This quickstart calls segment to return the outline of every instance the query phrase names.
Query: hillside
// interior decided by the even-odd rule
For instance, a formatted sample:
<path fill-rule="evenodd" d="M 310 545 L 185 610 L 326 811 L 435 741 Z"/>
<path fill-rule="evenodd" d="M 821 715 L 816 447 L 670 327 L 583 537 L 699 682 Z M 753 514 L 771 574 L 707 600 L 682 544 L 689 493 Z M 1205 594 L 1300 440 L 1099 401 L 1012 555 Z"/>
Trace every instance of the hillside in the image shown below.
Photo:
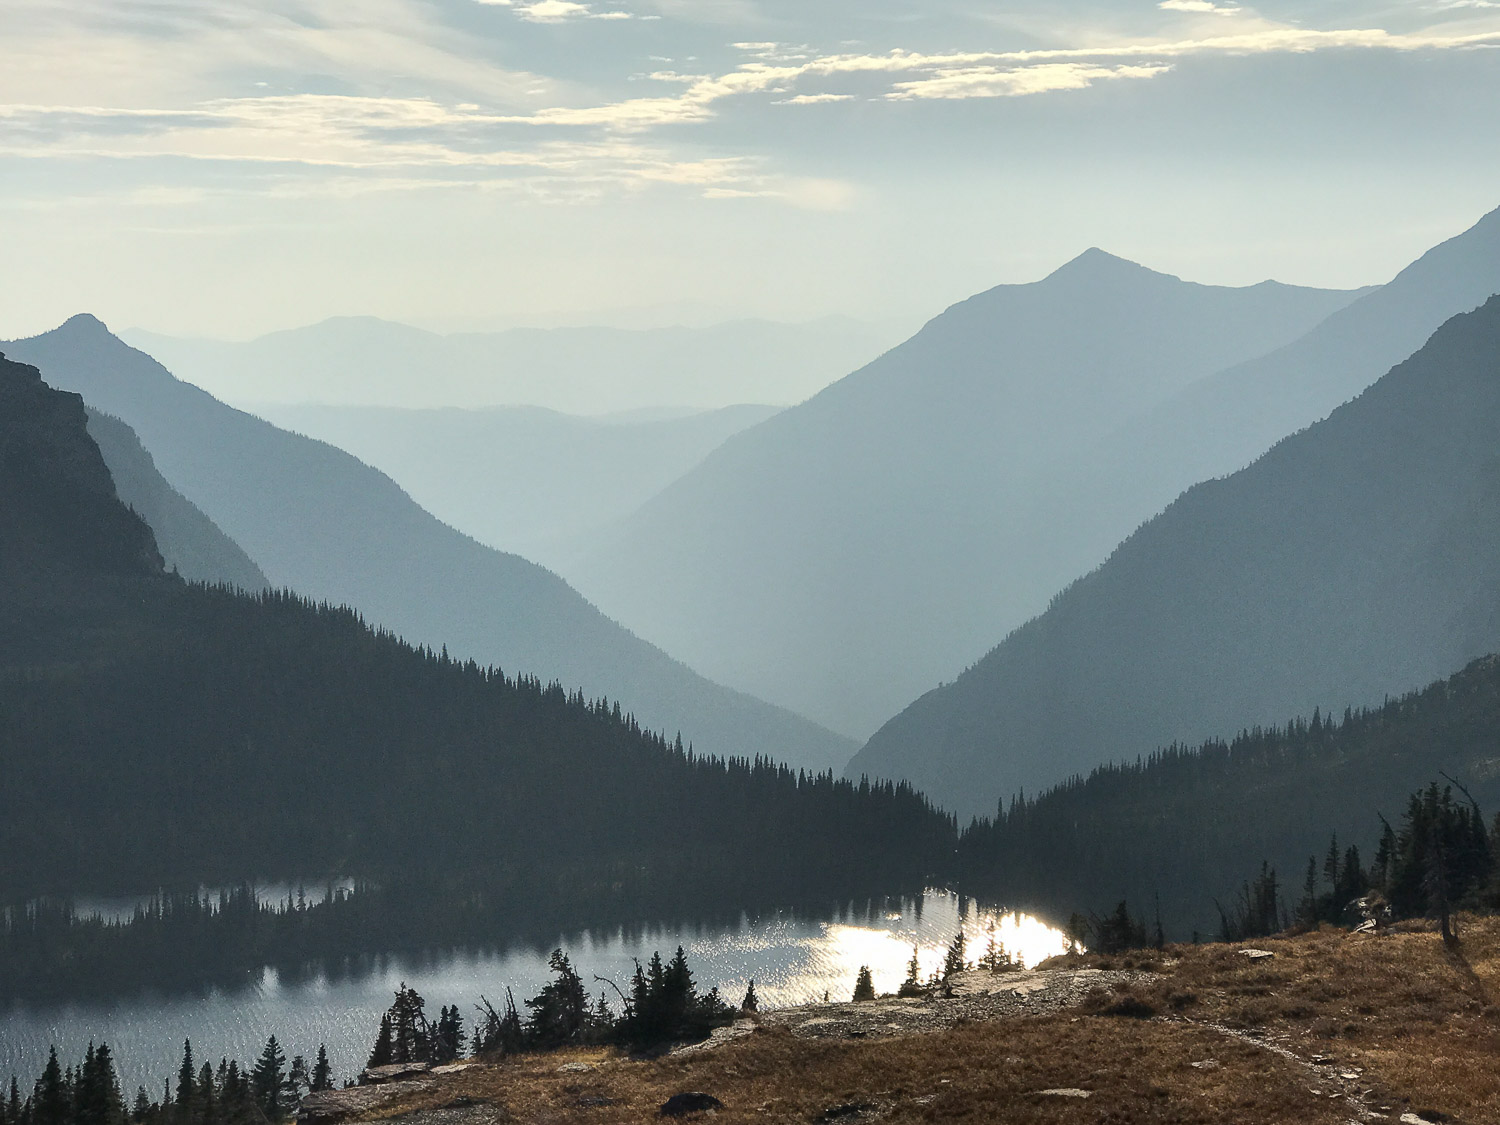
<path fill-rule="evenodd" d="M 123 334 L 129 343 L 151 353 L 182 378 L 239 407 L 303 403 L 420 408 L 531 405 L 567 413 L 591 415 L 665 406 L 710 410 L 742 402 L 799 402 L 895 342 L 883 328 L 836 316 L 800 325 L 748 320 L 697 328 L 681 327 L 636 330 L 602 327 L 528 328 L 443 335 L 371 317 L 336 317 L 318 324 L 272 333 L 247 342 L 183 339 L 133 329 Z M 420 382 L 411 379 L 413 369 L 424 372 Z"/>
<path fill-rule="evenodd" d="M 1061 473 L 1128 415 L 1143 412 L 1206 375 L 1293 340 L 1357 295 L 1265 284 L 1239 289 L 1195 285 L 1092 249 L 1036 284 L 999 286 L 946 310 L 911 339 L 808 401 L 736 436 L 598 542 L 567 576 L 609 613 L 711 676 L 862 738 L 932 682 L 952 676 L 1043 605 L 1060 586 L 1098 561 L 1118 534 L 1088 552 L 1060 555 L 1051 547 L 1063 524 L 1110 518 L 1128 529 L 1155 508 L 1102 513 L 1066 509 L 1033 521 L 1032 499 L 1043 481 Z"/>
<path fill-rule="evenodd" d="M 776 413 L 774 406 L 743 405 L 668 417 L 624 415 L 585 418 L 534 407 L 506 407 L 477 410 L 305 405 L 256 407 L 255 412 L 280 427 L 328 442 L 386 473 L 430 513 L 484 543 L 554 568 L 564 566 L 591 534 L 625 516 L 691 468 L 732 435 Z"/>
<path fill-rule="evenodd" d="M 1198 484 L 1122 544 L 1101 568 L 1078 582 L 951 685 L 932 690 L 884 726 L 851 763 L 850 774 L 907 778 L 950 807 L 984 813 L 1021 788 L 1032 792 L 1103 762 L 1313 711 L 1315 707 L 1370 703 L 1433 680 L 1500 646 L 1500 470 L 1494 437 L 1500 424 L 1500 297 L 1445 324 L 1422 349 L 1327 419 L 1281 442 L 1253 465 L 1225 479 Z"/>
<path fill-rule="evenodd" d="M 967 829 L 960 845 L 958 867 L 964 889 L 981 897 L 1031 906 L 1057 918 L 1078 910 L 1103 915 L 1124 897 L 1143 913 L 1152 906 L 1175 937 L 1218 933 L 1216 902 L 1229 904 L 1265 860 L 1278 872 L 1286 898 L 1297 896 L 1309 855 L 1322 862 L 1334 834 L 1343 847 L 1358 846 L 1366 864 L 1374 859 L 1382 817 L 1399 828 L 1410 794 L 1444 777 L 1459 779 L 1487 816 L 1500 809 L 1500 765 L 1494 734 L 1500 727 L 1500 656 L 1485 656 L 1451 677 L 1367 710 L 1348 710 L 1339 718 L 1312 713 L 1275 728 L 1248 730 L 1195 747 L 1171 746 L 1132 762 L 1106 765 L 1039 794 L 1010 801 L 997 816 Z"/>
<path fill-rule="evenodd" d="M 408 640 L 580 689 L 588 696 L 618 699 L 648 728 L 681 735 L 704 753 L 745 756 L 770 755 L 793 765 L 822 769 L 841 766 L 853 749 L 851 743 L 783 710 L 713 684 L 603 616 L 557 576 L 516 556 L 494 551 L 448 527 L 418 506 L 387 477 L 332 446 L 277 429 L 177 380 L 149 356 L 124 345 L 93 317 L 79 316 L 50 333 L 3 347 L 10 355 L 37 365 L 51 382 L 82 393 L 92 407 L 122 418 L 138 434 L 164 477 L 248 553 L 276 587 L 287 587 L 309 598 L 354 606 L 371 622 L 394 630 Z"/>
<path fill-rule="evenodd" d="M 264 589 L 270 584 L 258 566 L 207 517 L 161 477 L 150 455 L 127 424 L 111 416 L 88 411 L 88 430 L 105 460 L 120 500 L 140 515 L 150 527 L 166 565 L 190 581 L 229 585 L 252 591 Z"/>
<path fill-rule="evenodd" d="M 0 477 L 6 572 L 24 564 L 27 581 L 0 584 L 0 765 L 0 902 L 12 904 L 41 893 L 114 892 L 250 880 L 350 876 L 380 883 L 382 909 L 397 921 L 418 919 L 440 943 L 442 909 L 482 911 L 490 937 L 537 917 L 700 912 L 775 899 L 845 895 L 884 884 L 920 886 L 950 845 L 952 825 L 908 790 L 805 778 L 783 767 L 693 758 L 606 703 L 412 647 L 367 627 L 352 613 L 277 594 L 253 595 L 187 584 L 164 572 L 147 526 L 117 500 L 77 396 L 46 388 L 34 368 L 0 362 Z M 362 911 L 346 951 L 370 951 L 383 932 L 381 915 Z"/>

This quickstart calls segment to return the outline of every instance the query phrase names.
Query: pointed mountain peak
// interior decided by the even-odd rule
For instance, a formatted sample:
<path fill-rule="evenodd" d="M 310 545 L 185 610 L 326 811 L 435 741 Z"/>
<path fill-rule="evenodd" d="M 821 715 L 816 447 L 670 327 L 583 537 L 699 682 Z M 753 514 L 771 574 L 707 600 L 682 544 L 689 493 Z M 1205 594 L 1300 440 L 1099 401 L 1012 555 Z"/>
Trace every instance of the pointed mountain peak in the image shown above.
<path fill-rule="evenodd" d="M 106 335 L 111 335 L 109 328 L 99 319 L 90 313 L 80 313 L 71 317 L 60 326 L 59 330 L 77 334 Z"/>
<path fill-rule="evenodd" d="M 1109 253 L 1097 247 L 1091 247 L 1057 269 L 1044 280 L 1106 281 L 1147 276 L 1165 276 L 1137 263 Z"/>

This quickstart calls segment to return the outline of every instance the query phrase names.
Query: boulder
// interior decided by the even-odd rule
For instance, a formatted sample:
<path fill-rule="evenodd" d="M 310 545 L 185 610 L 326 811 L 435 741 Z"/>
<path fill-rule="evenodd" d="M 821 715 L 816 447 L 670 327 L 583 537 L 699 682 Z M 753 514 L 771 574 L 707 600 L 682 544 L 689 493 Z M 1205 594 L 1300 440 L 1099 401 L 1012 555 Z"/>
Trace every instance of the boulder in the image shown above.
<path fill-rule="evenodd" d="M 671 1096 L 659 1109 L 658 1114 L 662 1116 L 675 1117 L 715 1110 L 723 1108 L 723 1103 L 714 1096 L 701 1092 L 685 1092 Z"/>

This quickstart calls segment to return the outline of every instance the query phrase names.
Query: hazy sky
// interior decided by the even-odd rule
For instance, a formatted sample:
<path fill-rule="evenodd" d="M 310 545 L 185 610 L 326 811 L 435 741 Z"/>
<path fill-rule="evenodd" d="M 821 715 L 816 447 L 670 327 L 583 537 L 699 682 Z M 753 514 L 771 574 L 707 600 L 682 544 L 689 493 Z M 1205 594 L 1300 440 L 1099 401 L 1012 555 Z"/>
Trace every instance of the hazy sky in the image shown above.
<path fill-rule="evenodd" d="M 45 329 L 83 309 L 116 326 L 237 337 L 341 314 L 370 313 L 436 328 L 539 321 L 630 320 L 620 309 L 667 307 L 641 316 L 921 316 L 996 282 L 1034 279 L 1091 244 L 1196 280 L 1246 284 L 1266 277 L 1343 287 L 1383 280 L 1412 256 L 1500 203 L 1500 0 L 1233 4 L 1225 0 L 1021 0 L 302 0 L 2 0 L 0 97 L 0 337 Z"/>

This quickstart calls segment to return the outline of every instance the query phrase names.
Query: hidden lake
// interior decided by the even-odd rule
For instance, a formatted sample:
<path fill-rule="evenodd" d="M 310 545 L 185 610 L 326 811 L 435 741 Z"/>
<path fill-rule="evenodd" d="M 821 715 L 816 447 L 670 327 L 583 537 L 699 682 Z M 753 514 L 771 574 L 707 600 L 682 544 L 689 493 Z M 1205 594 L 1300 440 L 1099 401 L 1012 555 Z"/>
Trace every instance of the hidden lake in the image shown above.
<path fill-rule="evenodd" d="M 499 950 L 369 958 L 342 972 L 319 971 L 290 983 L 269 967 L 241 986 L 166 996 L 148 993 L 102 1001 L 10 1004 L 0 1010 L 0 1082 L 14 1074 L 27 1089 L 55 1044 L 64 1065 L 78 1062 L 91 1042 L 107 1042 L 115 1056 L 127 1104 L 141 1085 L 155 1096 L 181 1063 L 184 1040 L 190 1040 L 197 1064 L 229 1058 L 251 1063 L 273 1033 L 287 1055 L 311 1057 L 325 1044 L 337 1083 L 356 1076 L 367 1058 L 382 1015 L 403 982 L 424 996 L 429 1013 L 455 1003 L 472 1026 L 482 996 L 501 1008 L 509 987 L 519 1008 L 552 976 L 546 964 L 552 948 L 519 945 Z M 742 917 L 737 925 L 670 925 L 559 937 L 557 942 L 595 992 L 604 991 L 615 1009 L 619 1000 L 598 975 L 626 989 L 636 961 L 684 947 L 700 993 L 716 986 L 726 1001 L 737 1005 L 752 978 L 763 1009 L 851 996 L 860 966 L 870 966 L 878 993 L 893 992 L 904 978 L 915 946 L 924 976 L 940 967 L 947 947 L 961 926 L 973 960 L 984 952 L 990 933 L 1029 966 L 1066 949 L 1064 932 L 1032 915 L 989 905 L 940 889 L 918 896 L 844 904 L 819 918 L 789 913 Z M 95 907 L 110 914 L 129 905 L 116 901 Z"/>

